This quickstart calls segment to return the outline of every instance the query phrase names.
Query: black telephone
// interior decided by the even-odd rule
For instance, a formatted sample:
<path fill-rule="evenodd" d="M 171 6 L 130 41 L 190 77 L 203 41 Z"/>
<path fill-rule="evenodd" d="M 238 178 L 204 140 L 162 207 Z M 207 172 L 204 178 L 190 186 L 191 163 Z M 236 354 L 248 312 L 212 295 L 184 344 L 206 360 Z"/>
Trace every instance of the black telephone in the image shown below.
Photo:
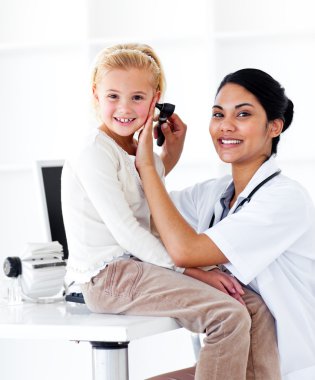
<path fill-rule="evenodd" d="M 157 107 L 160 111 L 160 112 L 158 120 L 157 132 L 158 132 L 157 144 L 158 146 L 162 146 L 164 142 L 165 138 L 163 133 L 161 129 L 161 125 L 166 122 L 167 118 L 171 116 L 173 113 L 175 109 L 175 105 L 168 103 L 156 103 L 156 109 Z"/>

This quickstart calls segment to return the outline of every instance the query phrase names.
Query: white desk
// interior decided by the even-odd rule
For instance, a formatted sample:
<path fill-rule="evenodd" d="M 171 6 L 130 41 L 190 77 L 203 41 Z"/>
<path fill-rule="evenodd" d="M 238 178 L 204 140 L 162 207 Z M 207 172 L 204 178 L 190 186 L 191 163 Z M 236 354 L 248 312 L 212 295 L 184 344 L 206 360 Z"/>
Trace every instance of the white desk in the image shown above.
<path fill-rule="evenodd" d="M 93 380 L 128 380 L 128 343 L 132 340 L 141 338 L 180 328 L 176 321 L 170 318 L 97 314 L 89 312 L 85 305 L 66 302 L 57 302 L 59 303 L 43 304 L 24 303 L 20 305 L 12 305 L 0 304 L 0 339 L 31 339 L 85 341 L 92 342 Z"/>

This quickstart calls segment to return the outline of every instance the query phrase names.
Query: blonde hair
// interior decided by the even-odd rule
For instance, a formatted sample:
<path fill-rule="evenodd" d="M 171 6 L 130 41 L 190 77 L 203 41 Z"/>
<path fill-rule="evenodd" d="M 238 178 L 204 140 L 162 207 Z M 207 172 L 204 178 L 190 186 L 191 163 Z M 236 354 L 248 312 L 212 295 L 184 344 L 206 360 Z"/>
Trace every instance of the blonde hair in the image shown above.
<path fill-rule="evenodd" d="M 162 96 L 166 86 L 164 72 L 160 60 L 154 51 L 148 44 L 128 43 L 126 44 L 118 44 L 101 50 L 96 57 L 93 67 L 92 72 L 91 84 L 93 89 L 99 83 L 103 74 L 109 70 L 118 69 L 122 69 L 124 70 L 134 68 L 141 70 L 145 70 L 152 74 L 152 85 L 154 89 L 161 92 Z M 92 101 L 97 117 L 98 115 L 98 103 L 94 96 Z"/>

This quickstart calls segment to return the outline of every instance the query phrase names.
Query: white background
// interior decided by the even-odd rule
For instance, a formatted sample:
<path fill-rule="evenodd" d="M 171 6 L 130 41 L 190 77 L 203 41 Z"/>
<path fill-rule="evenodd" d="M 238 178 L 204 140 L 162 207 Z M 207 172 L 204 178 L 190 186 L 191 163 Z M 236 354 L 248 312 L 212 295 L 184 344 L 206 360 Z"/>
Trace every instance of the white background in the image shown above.
<path fill-rule="evenodd" d="M 91 116 L 89 104 L 89 66 L 96 52 L 105 46 L 120 42 L 144 42 L 154 47 L 163 62 L 168 84 L 165 101 L 176 103 L 176 110 L 188 125 L 188 134 L 184 153 L 180 163 L 166 181 L 169 189 L 180 188 L 201 180 L 222 174 L 227 170 L 216 158 L 209 138 L 208 127 L 212 103 L 217 86 L 225 74 L 246 67 L 256 67 L 268 72 L 283 84 L 295 105 L 294 123 L 281 138 L 278 155 L 283 171 L 304 184 L 315 200 L 314 168 L 315 164 L 315 130 L 313 118 L 315 77 L 315 6 L 312 0 L 212 0 L 131 0 L 0 0 L 0 263 L 8 256 L 19 255 L 27 241 L 42 241 L 43 235 L 32 165 L 35 159 L 63 159 L 88 130 L 97 127 Z M 86 380 L 91 378 L 90 363 L 90 346 L 86 344 L 29 341 L 29 342 L 0 341 L 0 378 L 6 380 L 21 378 L 33 380 L 67 379 Z M 131 380 L 142 380 L 146 376 L 192 364 L 193 357 L 188 334 L 182 332 L 174 332 L 161 337 L 149 338 L 130 344 Z M 0 280 L 5 281 L 1 271 Z"/>

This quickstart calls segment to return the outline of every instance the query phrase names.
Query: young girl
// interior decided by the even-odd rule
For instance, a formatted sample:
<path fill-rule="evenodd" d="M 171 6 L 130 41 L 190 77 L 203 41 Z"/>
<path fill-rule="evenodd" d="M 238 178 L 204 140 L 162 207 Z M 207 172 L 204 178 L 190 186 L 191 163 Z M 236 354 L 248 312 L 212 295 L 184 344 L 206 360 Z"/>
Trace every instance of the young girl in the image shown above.
<path fill-rule="evenodd" d="M 93 72 L 92 87 L 94 102 L 100 122 L 100 126 L 79 154 L 65 163 L 62 178 L 62 204 L 69 251 L 67 270 L 69 280 L 80 284 L 88 308 L 93 312 L 174 317 L 183 326 L 192 331 L 206 334 L 196 371 L 196 379 L 230 379 L 241 380 L 247 378 L 253 379 L 258 372 L 264 380 L 279 378 L 278 361 L 273 319 L 265 305 L 255 293 L 243 289 L 234 278 L 217 270 L 207 271 L 195 268 L 185 270 L 175 266 L 155 230 L 150 217 L 150 211 L 143 192 L 142 183 L 135 166 L 135 158 L 138 142 L 134 136 L 153 114 L 155 104 L 164 91 L 164 78 L 159 59 L 149 46 L 136 44 L 114 46 L 104 50 L 98 55 Z M 172 130 L 168 127 L 164 130 L 166 137 L 162 154 L 163 161 L 155 153 L 152 157 L 159 178 L 163 178 L 164 171 L 169 172 L 175 164 L 181 152 L 185 131 L 179 118 L 175 115 L 169 119 Z M 250 349 L 252 339 L 256 342 L 254 348 Z"/>
<path fill-rule="evenodd" d="M 210 124 L 210 133 L 219 158 L 232 166 L 232 175 L 202 183 L 172 195 L 176 209 L 157 176 L 152 158 L 152 138 L 149 120 L 142 134 L 137 152 L 137 164 L 154 221 L 168 252 L 176 264 L 185 267 L 205 265 L 224 264 L 232 274 L 249 287 L 261 295 L 274 316 L 276 322 L 283 380 L 315 380 L 315 208 L 307 192 L 297 183 L 281 174 L 274 157 L 281 134 L 290 126 L 293 116 L 293 103 L 288 99 L 279 83 L 266 73 L 255 69 L 244 69 L 226 76 L 218 88 Z M 178 209 L 186 220 L 179 214 Z"/>

